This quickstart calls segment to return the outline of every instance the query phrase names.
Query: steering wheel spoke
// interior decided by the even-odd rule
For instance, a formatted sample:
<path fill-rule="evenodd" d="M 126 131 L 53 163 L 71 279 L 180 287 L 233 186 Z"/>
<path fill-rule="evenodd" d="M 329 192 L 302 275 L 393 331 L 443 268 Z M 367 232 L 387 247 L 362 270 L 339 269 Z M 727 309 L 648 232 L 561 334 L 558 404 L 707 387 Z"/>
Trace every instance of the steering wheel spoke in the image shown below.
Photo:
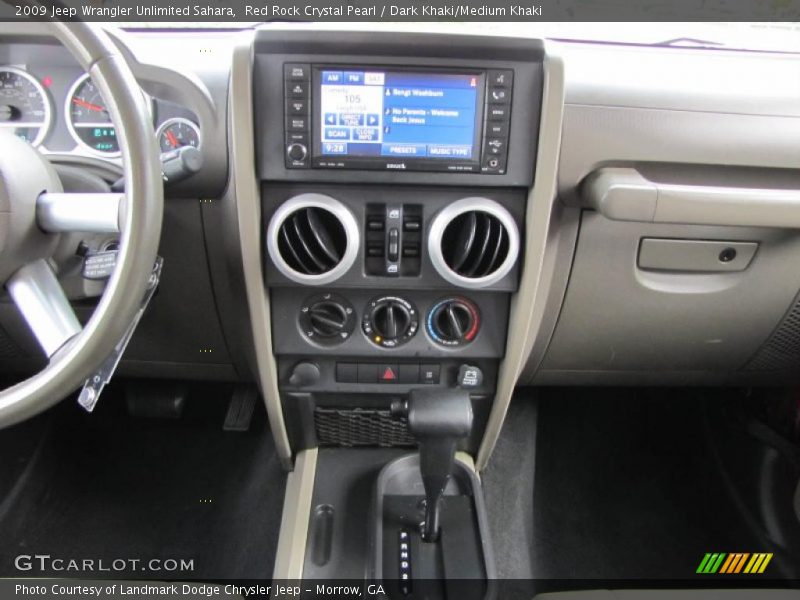
<path fill-rule="evenodd" d="M 0 278 L 50 361 L 45 368 L 33 376 L 0 391 L 0 429 L 22 421 L 54 405 L 85 382 L 114 353 L 142 311 L 141 301 L 151 281 L 162 225 L 164 180 L 149 107 L 127 61 L 127 52 L 110 39 L 97 23 L 52 21 L 46 27 L 88 73 L 104 99 L 119 142 L 126 185 L 125 194 L 60 194 L 61 183 L 46 157 L 29 144 L 9 132 L 0 131 L 0 210 Z M 85 327 L 81 326 L 46 258 L 58 250 L 59 237 L 50 233 L 120 233 L 117 263 Z"/>
<path fill-rule="evenodd" d="M 8 292 L 48 358 L 52 356 L 72 338 L 81 332 L 82 328 L 62 288 L 49 264 L 41 258 L 26 265 L 17 271 L 6 284 Z"/>
<path fill-rule="evenodd" d="M 116 233 L 120 231 L 121 215 L 124 215 L 124 194 L 118 193 L 49 193 L 45 192 L 38 197 L 36 203 L 36 218 L 39 228 L 46 232 L 53 233 L 76 232 L 105 233 Z"/>

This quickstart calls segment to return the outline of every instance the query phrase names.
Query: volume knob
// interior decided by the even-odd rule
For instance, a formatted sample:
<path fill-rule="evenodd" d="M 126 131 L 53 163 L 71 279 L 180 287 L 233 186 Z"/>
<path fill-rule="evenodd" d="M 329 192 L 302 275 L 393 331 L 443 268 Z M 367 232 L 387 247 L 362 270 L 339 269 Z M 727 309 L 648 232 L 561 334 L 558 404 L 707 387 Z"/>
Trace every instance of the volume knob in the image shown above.
<path fill-rule="evenodd" d="M 307 156 L 307 150 L 306 146 L 300 143 L 293 143 L 288 146 L 287 150 L 287 154 L 290 159 L 297 162 L 303 161 Z"/>

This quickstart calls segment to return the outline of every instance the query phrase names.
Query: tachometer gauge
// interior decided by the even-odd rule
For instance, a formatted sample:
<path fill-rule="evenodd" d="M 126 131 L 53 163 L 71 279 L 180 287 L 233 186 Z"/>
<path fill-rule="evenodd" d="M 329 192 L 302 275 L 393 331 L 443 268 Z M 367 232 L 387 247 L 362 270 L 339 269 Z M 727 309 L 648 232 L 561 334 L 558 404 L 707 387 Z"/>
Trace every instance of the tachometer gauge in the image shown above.
<path fill-rule="evenodd" d="M 50 101 L 43 87 L 32 75 L 21 69 L 10 67 L 0 67 L 0 128 L 11 130 L 16 135 L 37 146 L 42 142 L 50 128 L 52 115 Z"/>
<path fill-rule="evenodd" d="M 186 146 L 191 146 L 197 148 L 200 146 L 200 131 L 198 126 L 190 120 L 183 118 L 171 118 L 164 122 L 159 128 L 157 134 L 161 151 L 168 152 Z"/>
<path fill-rule="evenodd" d="M 119 156 L 120 151 L 115 128 L 99 90 L 87 73 L 76 80 L 70 89 L 66 99 L 65 113 L 69 130 L 73 138 L 78 144 L 93 153 L 109 157 Z"/>

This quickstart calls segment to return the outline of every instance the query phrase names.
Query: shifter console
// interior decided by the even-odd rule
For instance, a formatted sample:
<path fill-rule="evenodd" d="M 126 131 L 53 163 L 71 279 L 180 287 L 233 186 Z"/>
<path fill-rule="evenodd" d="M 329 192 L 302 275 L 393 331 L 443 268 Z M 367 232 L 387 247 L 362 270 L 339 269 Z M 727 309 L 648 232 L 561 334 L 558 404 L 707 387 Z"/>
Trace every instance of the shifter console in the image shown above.
<path fill-rule="evenodd" d="M 419 443 L 419 453 L 398 458 L 384 467 L 379 476 L 374 504 L 374 549 L 372 577 L 385 583 L 389 597 L 438 599 L 461 598 L 477 599 L 486 597 L 488 585 L 494 574 L 485 509 L 479 481 L 472 470 L 455 458 L 458 443 L 469 435 L 473 420 L 471 400 L 468 393 L 462 390 L 414 390 L 406 401 L 396 400 L 392 405 L 392 416 L 407 420 L 408 430 Z"/>
<path fill-rule="evenodd" d="M 409 431 L 418 440 L 420 449 L 420 471 L 425 491 L 425 518 L 422 529 L 422 537 L 425 542 L 433 543 L 437 541 L 439 536 L 439 515 L 442 498 L 453 471 L 457 443 L 468 436 L 471 430 L 473 417 L 469 395 L 462 391 L 442 391 L 414 390 L 407 402 L 399 401 L 392 405 L 393 415 L 407 418 Z"/>

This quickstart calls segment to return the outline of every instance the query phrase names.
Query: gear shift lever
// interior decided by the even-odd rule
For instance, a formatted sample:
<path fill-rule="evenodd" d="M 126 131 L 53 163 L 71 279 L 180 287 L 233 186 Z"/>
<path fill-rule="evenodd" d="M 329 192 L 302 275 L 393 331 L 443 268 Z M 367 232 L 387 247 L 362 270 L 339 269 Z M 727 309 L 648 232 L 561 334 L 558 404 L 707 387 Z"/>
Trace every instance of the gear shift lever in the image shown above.
<path fill-rule="evenodd" d="M 441 500 L 448 482 L 452 474 L 457 442 L 470 433 L 473 419 L 472 409 L 468 392 L 461 390 L 412 390 L 408 401 L 398 401 L 392 404 L 392 415 L 407 418 L 409 430 L 419 443 L 420 449 L 420 469 L 426 496 L 426 511 L 422 537 L 425 542 L 436 542 L 439 535 L 439 513 Z"/>

